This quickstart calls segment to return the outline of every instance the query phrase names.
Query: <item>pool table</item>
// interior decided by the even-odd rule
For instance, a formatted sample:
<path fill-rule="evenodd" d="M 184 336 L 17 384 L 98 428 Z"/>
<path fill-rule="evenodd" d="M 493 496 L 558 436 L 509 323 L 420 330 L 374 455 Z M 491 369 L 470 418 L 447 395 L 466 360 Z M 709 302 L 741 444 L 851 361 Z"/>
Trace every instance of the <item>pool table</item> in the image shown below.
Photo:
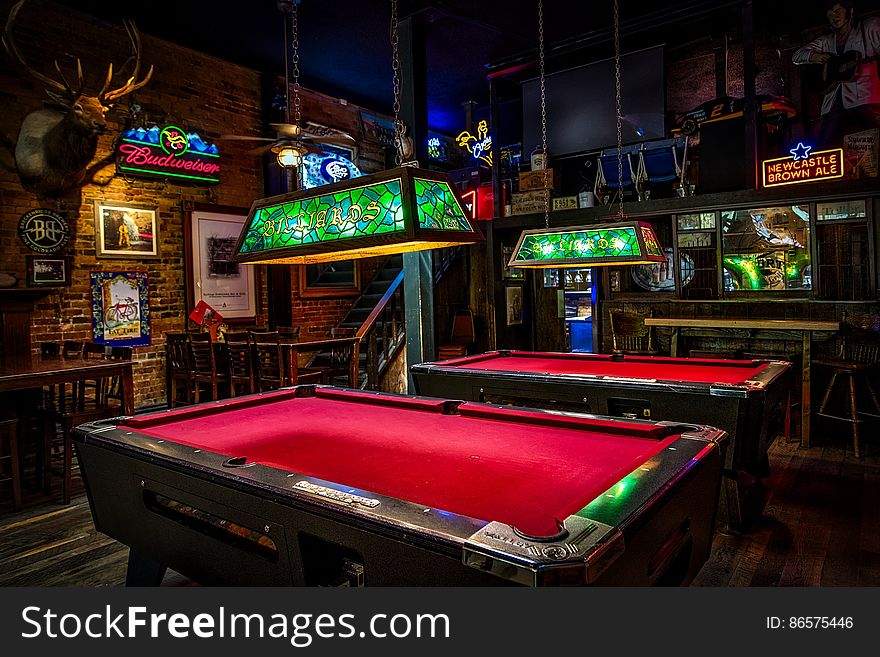
<path fill-rule="evenodd" d="M 722 430 L 694 425 L 626 420 L 303 384 L 266 393 L 149 414 L 99 421 L 77 427 L 74 440 L 96 528 L 130 547 L 128 584 L 159 583 L 167 566 L 203 584 L 250 585 L 644 585 L 689 583 L 708 557 L 720 485 Z"/>
<path fill-rule="evenodd" d="M 724 457 L 725 479 L 725 506 L 729 526 L 741 527 L 750 521 L 753 513 L 745 502 L 746 488 L 768 474 L 769 430 L 774 413 L 783 418 L 787 417 L 791 381 L 789 363 L 765 360 L 732 360 L 623 355 L 515 351 L 501 350 L 439 362 L 412 365 L 411 370 L 417 394 L 447 398 L 549 408 L 586 413 L 686 422 L 717 427 L 727 432 L 730 441 Z"/>

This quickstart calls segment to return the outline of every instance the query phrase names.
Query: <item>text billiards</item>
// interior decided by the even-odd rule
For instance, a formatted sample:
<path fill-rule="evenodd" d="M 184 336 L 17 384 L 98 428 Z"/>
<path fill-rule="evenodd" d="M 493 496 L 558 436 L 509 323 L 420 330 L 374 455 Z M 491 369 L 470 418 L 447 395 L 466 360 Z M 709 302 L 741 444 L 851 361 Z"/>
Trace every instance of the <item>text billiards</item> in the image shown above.
<path fill-rule="evenodd" d="M 683 422 L 715 426 L 727 432 L 729 439 L 724 465 L 727 478 L 729 521 L 733 526 L 742 522 L 743 511 L 739 507 L 738 472 L 757 479 L 768 474 L 769 429 L 774 412 L 785 415 L 790 390 L 789 363 L 775 361 L 702 359 L 623 355 L 513 351 L 496 351 L 441 362 L 416 364 L 411 367 L 417 394 L 456 399 L 544 407 L 577 412 Z"/>
<path fill-rule="evenodd" d="M 708 557 L 720 484 L 722 431 L 700 426 L 624 420 L 315 386 L 299 387 L 164 412 L 80 425 L 73 435 L 97 529 L 131 547 L 128 583 L 155 583 L 168 566 L 202 583 L 245 585 L 327 585 L 350 579 L 373 585 L 604 584 L 604 585 L 688 584 Z"/>

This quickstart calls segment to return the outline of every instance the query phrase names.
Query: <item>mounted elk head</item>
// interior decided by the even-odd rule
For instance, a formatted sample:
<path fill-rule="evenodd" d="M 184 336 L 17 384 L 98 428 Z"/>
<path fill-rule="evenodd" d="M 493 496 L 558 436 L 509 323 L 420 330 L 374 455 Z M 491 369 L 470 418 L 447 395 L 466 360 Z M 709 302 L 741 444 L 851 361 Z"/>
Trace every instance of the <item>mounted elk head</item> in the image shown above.
<path fill-rule="evenodd" d="M 113 76 L 113 66 L 111 62 L 102 89 L 94 96 L 85 94 L 81 61 L 77 58 L 77 81 L 75 86 L 68 83 L 56 59 L 55 66 L 59 79 L 54 79 L 30 67 L 13 39 L 13 25 L 19 11 L 27 0 L 21 0 L 11 9 L 2 40 L 8 52 L 21 63 L 30 74 L 45 85 L 50 101 L 45 109 L 33 111 L 24 118 L 14 149 L 14 159 L 21 182 L 25 189 L 36 194 L 55 197 L 62 196 L 86 183 L 87 167 L 95 157 L 99 135 L 106 129 L 105 114 L 116 101 L 148 84 L 153 72 L 153 66 L 139 81 L 141 41 L 139 33 L 133 23 L 126 22 L 125 26 L 132 46 L 134 63 L 133 72 L 124 85 L 116 89 L 109 89 Z"/>

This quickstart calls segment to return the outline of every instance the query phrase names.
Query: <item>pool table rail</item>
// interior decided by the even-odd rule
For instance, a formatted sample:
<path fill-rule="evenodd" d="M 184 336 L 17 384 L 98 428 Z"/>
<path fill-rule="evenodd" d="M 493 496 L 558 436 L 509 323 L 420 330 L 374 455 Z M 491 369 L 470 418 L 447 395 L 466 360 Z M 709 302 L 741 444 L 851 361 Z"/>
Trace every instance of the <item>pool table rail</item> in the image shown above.
<path fill-rule="evenodd" d="M 209 417 L 237 407 L 318 394 L 345 395 L 345 390 L 309 385 L 166 412 L 96 421 L 76 427 L 74 436 L 96 528 L 131 547 L 133 563 L 137 555 L 161 563 L 201 581 L 245 585 L 301 583 L 294 571 L 304 559 L 295 546 L 305 524 L 323 540 L 334 542 L 338 529 L 389 538 L 395 545 L 405 543 L 459 562 L 470 571 L 513 583 L 536 586 L 601 584 L 607 572 L 614 572 L 627 550 L 645 549 L 644 562 L 653 564 L 651 573 L 625 574 L 638 583 L 640 577 L 661 577 L 670 560 L 687 548 L 696 551 L 685 566 L 684 581 L 690 580 L 708 556 L 720 486 L 722 454 L 727 434 L 715 428 L 674 422 L 655 422 L 449 400 L 442 407 L 444 413 L 523 421 L 535 420 L 547 425 L 568 428 L 604 427 L 610 431 L 626 426 L 642 439 L 676 437 L 662 450 L 569 517 L 557 520 L 561 533 L 548 537 L 527 536 L 508 524 L 468 516 L 250 461 L 246 457 L 215 453 L 133 431 L 127 425 L 151 426 L 165 418 Z M 625 537 L 630 523 L 656 525 L 655 516 L 670 527 L 659 558 L 654 544 L 642 546 Z M 206 528 L 205 517 L 216 517 L 237 530 L 233 537 Z M 420 398 L 436 404 L 437 399 L 379 394 L 392 403 L 419 404 Z M 158 500 L 171 500 L 173 508 L 194 508 L 196 513 L 172 515 Z M 712 522 L 690 523 L 697 512 L 710 515 Z M 232 572 L 221 571 L 221 561 L 234 561 Z M 670 489 L 695 492 L 668 498 Z"/>

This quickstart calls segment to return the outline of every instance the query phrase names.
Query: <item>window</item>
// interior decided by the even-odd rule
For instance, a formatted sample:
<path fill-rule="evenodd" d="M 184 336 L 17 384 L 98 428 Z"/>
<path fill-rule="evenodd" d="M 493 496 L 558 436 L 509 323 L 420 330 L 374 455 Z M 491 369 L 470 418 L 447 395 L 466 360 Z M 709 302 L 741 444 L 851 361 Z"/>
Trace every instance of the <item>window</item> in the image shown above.
<path fill-rule="evenodd" d="M 679 265 L 681 272 L 681 298 L 686 299 L 711 299 L 718 298 L 716 236 L 716 212 L 681 215 L 677 217 Z"/>
<path fill-rule="evenodd" d="M 797 205 L 744 210 L 721 211 L 723 284 L 725 292 L 798 291 L 810 291 L 812 287 L 812 270 L 810 256 L 810 220 L 809 207 L 805 205 Z"/>
<path fill-rule="evenodd" d="M 870 247 L 865 200 L 850 200 L 821 203 L 817 204 L 817 218 L 818 296 L 823 299 L 846 300 L 862 300 L 872 298 Z"/>
<path fill-rule="evenodd" d="M 300 266 L 300 292 L 302 297 L 331 297 L 358 296 L 360 292 L 359 268 L 356 260 L 345 260 L 332 262 Z"/>

